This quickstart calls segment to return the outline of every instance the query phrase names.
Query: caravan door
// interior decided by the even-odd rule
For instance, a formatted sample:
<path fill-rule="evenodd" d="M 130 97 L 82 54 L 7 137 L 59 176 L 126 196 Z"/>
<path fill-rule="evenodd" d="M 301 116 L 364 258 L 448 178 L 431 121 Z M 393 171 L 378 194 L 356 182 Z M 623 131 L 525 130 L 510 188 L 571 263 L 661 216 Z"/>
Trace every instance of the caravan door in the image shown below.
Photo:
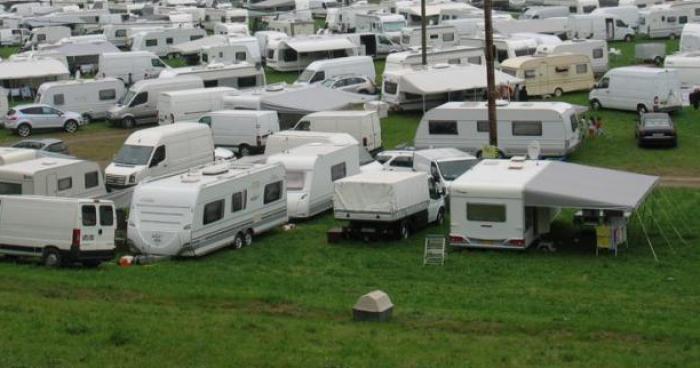
<path fill-rule="evenodd" d="M 607 40 L 614 40 L 615 38 L 615 23 L 613 18 L 605 18 L 606 39 Z"/>
<path fill-rule="evenodd" d="M 50 174 L 48 174 L 46 178 L 46 195 L 49 196 L 56 196 L 57 194 L 57 175 L 54 173 Z M 33 194 L 37 194 L 39 193 L 35 193 Z"/>

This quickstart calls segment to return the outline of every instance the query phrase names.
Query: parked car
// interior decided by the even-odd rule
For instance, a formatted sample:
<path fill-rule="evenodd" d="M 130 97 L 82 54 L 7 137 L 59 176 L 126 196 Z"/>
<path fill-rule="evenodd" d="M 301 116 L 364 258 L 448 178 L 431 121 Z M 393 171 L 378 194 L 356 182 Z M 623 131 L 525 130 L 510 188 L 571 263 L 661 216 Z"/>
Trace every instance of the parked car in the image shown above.
<path fill-rule="evenodd" d="M 347 75 L 345 76 L 338 76 L 327 79 L 321 82 L 322 86 L 329 88 L 337 89 L 348 92 L 364 94 L 376 94 L 376 87 L 372 79 L 362 76 L 357 76 Z"/>
<path fill-rule="evenodd" d="M 650 145 L 667 145 L 673 147 L 677 146 L 677 133 L 674 122 L 673 122 L 668 113 L 646 113 L 641 115 L 635 131 L 635 136 L 639 146 Z"/>
<path fill-rule="evenodd" d="M 17 148 L 23 148 L 62 154 L 68 155 L 70 154 L 66 144 L 62 140 L 50 138 L 46 139 L 31 139 L 23 140 L 11 146 Z"/>
<path fill-rule="evenodd" d="M 67 132 L 71 133 L 75 133 L 83 122 L 81 114 L 74 112 L 65 112 L 48 105 L 36 104 L 28 104 L 26 105 L 21 105 L 9 110 L 5 117 L 5 128 L 16 132 L 19 136 L 26 137 L 30 135 L 34 129 L 63 129 Z"/>

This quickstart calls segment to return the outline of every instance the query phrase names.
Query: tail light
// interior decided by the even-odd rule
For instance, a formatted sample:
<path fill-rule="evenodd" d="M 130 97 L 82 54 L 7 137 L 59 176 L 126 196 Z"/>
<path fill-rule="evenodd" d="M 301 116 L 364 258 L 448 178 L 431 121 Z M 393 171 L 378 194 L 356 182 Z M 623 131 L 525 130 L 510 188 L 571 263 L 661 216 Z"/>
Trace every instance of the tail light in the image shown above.
<path fill-rule="evenodd" d="M 659 103 L 659 97 L 657 96 L 655 96 L 653 100 L 653 103 L 656 105 L 660 104 Z"/>
<path fill-rule="evenodd" d="M 525 240 L 521 239 L 512 239 L 507 242 L 507 243 L 512 246 L 520 247 L 524 247 L 525 243 Z"/>
<path fill-rule="evenodd" d="M 467 239 L 462 236 L 456 235 L 449 235 L 449 242 L 452 243 L 468 243 Z"/>
<path fill-rule="evenodd" d="M 262 137 L 260 136 L 256 136 L 256 142 L 257 146 L 261 146 L 262 144 Z"/>
<path fill-rule="evenodd" d="M 79 229 L 73 229 L 72 234 L 72 246 L 75 247 L 80 247 L 81 234 L 81 230 Z"/>

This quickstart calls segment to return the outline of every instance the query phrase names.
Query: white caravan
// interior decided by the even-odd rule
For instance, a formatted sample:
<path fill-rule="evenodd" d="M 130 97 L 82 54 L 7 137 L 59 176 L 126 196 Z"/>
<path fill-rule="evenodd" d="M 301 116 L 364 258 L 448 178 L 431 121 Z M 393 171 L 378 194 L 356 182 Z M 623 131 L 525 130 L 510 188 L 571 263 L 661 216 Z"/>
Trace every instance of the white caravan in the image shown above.
<path fill-rule="evenodd" d="M 459 35 L 455 26 L 451 25 L 436 25 L 432 26 L 426 27 L 426 34 L 428 38 L 426 41 L 426 45 L 431 47 L 442 48 L 455 46 L 459 45 Z M 401 30 L 401 37 L 400 44 L 404 47 L 422 47 L 422 35 L 420 27 L 412 27 L 410 28 L 405 28 Z"/>
<path fill-rule="evenodd" d="M 448 10 L 474 10 L 474 7 L 463 2 L 462 3 L 454 2 L 434 2 L 426 4 L 425 11 L 426 23 L 429 25 L 433 25 L 438 24 L 441 13 Z M 423 14 L 420 3 L 410 2 L 396 5 L 396 12 L 404 17 L 408 22 L 409 26 L 419 26 L 422 24 Z"/>
<path fill-rule="evenodd" d="M 25 49 L 30 49 L 33 47 L 43 44 L 52 44 L 57 42 L 64 38 L 71 37 L 71 28 L 64 26 L 49 26 L 45 27 L 34 28 L 31 32 L 31 35 L 28 40 L 25 44 Z"/>
<path fill-rule="evenodd" d="M 283 130 L 268 136 L 265 149 L 264 156 L 270 156 L 278 153 L 282 153 L 296 147 L 311 143 L 321 143 L 335 145 L 359 145 L 358 141 L 350 135 L 345 133 L 336 133 L 309 131 Z"/>
<path fill-rule="evenodd" d="M 92 198 L 106 194 L 104 183 L 99 165 L 95 162 L 75 159 L 52 157 L 41 157 L 31 160 L 26 160 L 0 166 L 0 194 L 27 195 L 39 195 L 69 197 Z"/>
<path fill-rule="evenodd" d="M 236 64 L 226 64 L 214 63 L 201 66 L 196 66 L 165 69 L 159 74 L 159 79 L 165 79 L 184 76 L 191 76 L 201 78 L 205 88 L 218 87 L 228 87 L 240 89 L 252 88 L 262 86 L 264 82 L 264 70 L 250 63 L 244 62 Z"/>
<path fill-rule="evenodd" d="M 588 98 L 591 105 L 594 109 L 606 108 L 642 112 L 653 111 L 672 112 L 682 109 L 681 84 L 678 71 L 671 69 L 655 68 L 635 66 L 610 69 L 590 92 Z"/>
<path fill-rule="evenodd" d="M 427 61 L 429 65 L 434 65 L 443 63 L 450 64 L 482 64 L 485 62 L 484 49 L 480 47 L 459 46 L 444 48 L 429 48 L 426 53 L 427 55 Z M 418 68 L 422 67 L 422 53 L 420 48 L 415 48 L 408 51 L 399 52 L 390 54 L 386 58 L 384 71 L 391 71 L 406 68 Z"/>
<path fill-rule="evenodd" d="M 134 190 L 127 228 L 127 237 L 133 247 L 141 253 L 154 255 L 194 257 L 201 256 L 230 245 L 236 249 L 253 244 L 253 237 L 286 223 L 288 219 L 285 186 L 284 169 L 281 164 L 253 165 L 244 165 L 233 162 L 218 162 L 196 168 L 182 174 L 151 180 L 138 185 Z"/>
<path fill-rule="evenodd" d="M 270 31 L 275 31 L 284 33 L 291 37 L 307 35 L 315 35 L 315 25 L 313 21 L 307 21 L 298 19 L 290 18 L 281 18 L 283 19 L 270 20 L 267 24 L 266 29 Z"/>
<path fill-rule="evenodd" d="M 664 68 L 676 69 L 683 88 L 689 88 L 697 86 L 700 86 L 700 51 L 694 51 L 696 52 L 679 53 L 667 56 L 664 61 Z"/>
<path fill-rule="evenodd" d="M 282 153 L 275 154 L 267 157 L 266 163 L 280 163 L 285 167 L 287 186 L 287 206 L 289 218 L 308 218 L 332 208 L 333 202 L 333 182 L 340 179 L 360 173 L 358 151 L 357 145 L 337 145 L 317 143 L 311 143 L 290 149 Z"/>
<path fill-rule="evenodd" d="M 542 4 L 546 6 L 568 6 L 570 14 L 587 14 L 592 13 L 596 9 L 600 7 L 599 0 L 543 0 Z"/>
<path fill-rule="evenodd" d="M 641 12 L 640 27 L 640 32 L 649 36 L 649 38 L 661 38 L 668 37 L 672 39 L 676 39 L 681 35 L 684 25 L 690 23 L 696 23 L 700 21 L 700 1 L 694 0 L 688 1 L 678 1 L 654 6 Z"/>
<path fill-rule="evenodd" d="M 496 68 L 500 65 L 500 63 L 509 58 L 521 56 L 532 55 L 536 52 L 538 45 L 537 41 L 534 39 L 528 39 L 512 38 L 501 36 L 495 36 L 493 40 L 494 46 L 496 48 L 495 59 Z M 481 48 L 484 49 L 484 39 L 482 35 L 478 37 L 462 37 L 460 41 L 461 45 Z"/>
<path fill-rule="evenodd" d="M 199 59 L 202 64 L 234 64 L 242 62 L 249 62 L 259 65 L 254 56 L 249 51 L 247 47 L 243 45 L 235 45 L 229 44 L 227 45 L 215 45 L 202 47 L 199 53 Z"/>
<path fill-rule="evenodd" d="M 264 152 L 267 140 L 269 136 L 280 131 L 278 116 L 276 111 L 227 110 L 220 110 L 204 114 L 198 121 L 200 123 L 208 125 L 211 129 L 215 146 L 220 147 L 235 148 L 240 156 L 246 156 L 252 153 L 260 153 Z"/>
<path fill-rule="evenodd" d="M 543 19 L 555 17 L 567 17 L 570 15 L 570 11 L 568 7 L 564 6 L 534 6 L 532 7 L 528 7 L 522 14 L 518 19 Z"/>
<path fill-rule="evenodd" d="M 639 9 L 635 6 L 619 6 L 615 7 L 603 7 L 595 10 L 590 14 L 597 15 L 613 15 L 618 17 L 623 20 L 626 24 L 630 25 L 635 30 L 638 28 L 640 19 L 640 13 Z"/>
<path fill-rule="evenodd" d="M 227 24 L 242 24 L 246 25 L 249 23 L 248 14 L 248 10 L 239 8 L 235 9 L 229 8 L 207 8 L 204 10 L 205 14 L 202 24 L 206 31 L 214 31 L 216 23 Z"/>
<path fill-rule="evenodd" d="M 82 114 L 84 123 L 88 123 L 93 120 L 102 119 L 106 118 L 108 110 L 122 98 L 126 92 L 124 84 L 122 81 L 112 78 L 105 78 L 103 79 L 87 79 L 69 80 L 43 83 L 37 91 L 35 103 L 52 105 L 64 111 L 76 112 Z"/>
<path fill-rule="evenodd" d="M 679 51 L 681 52 L 700 51 L 700 24 L 690 23 L 683 26 L 679 46 Z"/>
<path fill-rule="evenodd" d="M 20 46 L 24 45 L 26 41 L 30 36 L 29 31 L 23 28 L 2 28 L 0 31 L 0 46 Z M 1 17 L 0 19 L 0 25 L 1 23 Z"/>
<path fill-rule="evenodd" d="M 130 44 L 131 51 L 150 51 L 161 57 L 168 55 L 171 51 L 172 47 L 178 44 L 195 40 L 205 37 L 207 35 L 206 31 L 200 28 L 177 27 L 175 28 L 165 28 L 157 30 L 143 31 L 136 33 L 131 37 Z"/>
<path fill-rule="evenodd" d="M 359 142 L 366 149 L 371 153 L 379 151 L 383 148 L 381 133 L 381 126 L 379 117 L 376 111 L 363 111 L 328 111 L 313 113 L 305 116 L 297 123 L 293 129 L 299 131 L 313 131 L 335 133 L 348 133 Z"/>
<path fill-rule="evenodd" d="M 432 176 L 435 181 L 443 188 L 449 189 L 449 187 L 454 180 L 480 161 L 475 156 L 455 148 L 435 148 L 433 149 L 409 150 L 391 150 L 378 153 L 376 157 L 377 161 L 382 164 L 384 170 L 389 171 L 417 171 L 426 173 Z"/>
<path fill-rule="evenodd" d="M 541 156 L 546 157 L 563 157 L 574 151 L 580 143 L 580 129 L 576 106 L 562 102 L 510 102 L 497 105 L 498 127 L 498 153 L 503 156 L 510 156 L 527 154 L 529 146 L 535 141 L 539 143 Z M 489 130 L 487 102 L 450 102 L 428 111 L 421 120 L 416 131 L 414 142 L 416 149 L 453 147 L 481 157 L 482 149 L 489 144 Z"/>
<path fill-rule="evenodd" d="M 538 34 L 554 36 L 563 38 L 566 37 L 569 26 L 569 21 L 567 17 L 551 17 L 553 18 L 541 19 L 515 19 L 498 20 L 493 22 L 494 31 L 503 35 L 510 35 L 516 33 L 523 33 Z M 483 23 L 479 23 L 480 30 L 483 30 Z"/>
<path fill-rule="evenodd" d="M 222 35 L 231 37 L 244 36 L 251 36 L 247 24 L 237 23 L 215 23 L 214 26 L 213 33 L 216 35 Z"/>
<path fill-rule="evenodd" d="M 116 105 L 109 109 L 107 117 L 112 124 L 119 124 L 125 128 L 132 128 L 138 124 L 156 123 L 158 120 L 157 104 L 160 93 L 164 92 L 198 88 L 203 88 L 204 86 L 202 79 L 198 77 L 183 76 L 175 78 L 151 79 L 142 80 L 137 82 L 131 86 L 124 97 Z"/>
<path fill-rule="evenodd" d="M 181 171 L 214 161 L 214 146 L 211 132 L 208 126 L 196 123 L 177 123 L 136 131 L 129 136 L 112 162 L 105 170 L 105 180 L 108 188 L 125 188 L 135 185 L 145 178 L 159 176 Z"/>
<path fill-rule="evenodd" d="M 567 33 L 568 39 L 591 39 L 611 41 L 624 41 L 629 42 L 633 40 L 635 32 L 630 26 L 617 16 L 613 15 L 599 15 L 588 14 L 584 15 L 573 15 L 569 16 L 569 27 Z"/>
<path fill-rule="evenodd" d="M 300 71 L 316 60 L 329 59 L 359 55 L 359 46 L 350 41 L 348 38 L 334 37 L 310 36 L 312 37 L 298 37 L 286 39 L 270 41 L 267 46 L 265 55 L 267 66 L 278 71 Z"/>
<path fill-rule="evenodd" d="M 609 56 L 607 45 L 607 42 L 603 40 L 568 40 L 558 44 L 553 45 L 547 44 L 538 46 L 537 48 L 536 55 L 546 55 L 566 53 L 585 55 L 589 57 L 591 61 L 591 66 L 594 73 L 601 75 L 608 70 Z"/>
<path fill-rule="evenodd" d="M 595 83 L 590 59 L 587 55 L 564 53 L 562 54 L 540 55 L 526 56 L 507 59 L 501 65 L 501 71 L 523 80 L 523 84 L 527 89 L 528 94 L 532 96 L 545 96 L 552 95 L 559 97 L 564 93 L 583 90 L 587 91 L 591 89 Z"/>
<path fill-rule="evenodd" d="M 147 51 L 132 51 L 128 52 L 124 52 L 104 53 L 99 56 L 97 75 L 102 78 L 110 77 L 118 79 L 129 85 L 141 80 L 157 78 L 161 71 L 169 68 L 158 56 L 151 52 Z"/>
<path fill-rule="evenodd" d="M 365 76 L 375 81 L 376 75 L 374 60 L 369 56 L 352 56 L 346 57 L 315 61 L 308 65 L 300 75 L 295 83 L 300 84 L 310 84 L 317 83 L 330 78 L 338 76 L 346 75 Z"/>
<path fill-rule="evenodd" d="M 406 20 L 403 16 L 396 14 L 372 13 L 368 14 L 355 14 L 356 28 L 356 32 L 367 32 L 381 34 L 385 35 L 395 42 L 399 42 L 402 29 L 408 26 Z"/>
<path fill-rule="evenodd" d="M 230 95 L 235 95 L 239 93 L 236 89 L 228 87 L 215 87 L 211 88 L 188 89 L 184 90 L 163 92 L 159 95 L 157 104 L 158 114 L 158 122 L 160 125 L 169 124 L 173 124 L 178 121 L 195 121 L 205 114 L 222 108 L 223 102 L 223 96 Z"/>
<path fill-rule="evenodd" d="M 135 34 L 139 32 L 169 28 L 173 25 L 167 22 L 158 23 L 160 22 L 133 22 L 135 23 L 105 24 L 104 23 L 102 33 L 106 38 L 110 42 L 120 49 L 124 49 L 128 48 L 130 42 L 130 38 Z"/>
<path fill-rule="evenodd" d="M 45 266 L 54 267 L 80 262 L 84 265 L 93 267 L 113 258 L 115 246 L 116 215 L 112 201 L 36 196 L 0 196 L 0 255 L 38 257 Z"/>

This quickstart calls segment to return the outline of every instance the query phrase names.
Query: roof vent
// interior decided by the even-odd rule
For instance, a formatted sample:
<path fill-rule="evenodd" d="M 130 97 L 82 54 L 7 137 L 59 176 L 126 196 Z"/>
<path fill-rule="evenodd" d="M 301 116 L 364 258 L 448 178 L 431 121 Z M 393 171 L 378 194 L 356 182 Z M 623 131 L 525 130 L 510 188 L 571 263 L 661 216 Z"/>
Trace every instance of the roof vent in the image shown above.
<path fill-rule="evenodd" d="M 200 176 L 196 174 L 190 173 L 186 173 L 188 174 L 183 174 L 181 177 L 181 181 L 184 183 L 195 183 L 199 181 L 200 180 Z"/>
<path fill-rule="evenodd" d="M 439 64 L 435 64 L 433 68 L 436 69 L 444 69 L 449 68 L 449 64 L 445 63 L 437 63 Z"/>
<path fill-rule="evenodd" d="M 498 106 L 507 106 L 509 103 L 509 101 L 504 99 L 498 99 L 495 101 L 495 105 Z"/>
<path fill-rule="evenodd" d="M 228 165 L 224 164 L 219 164 L 221 165 L 214 165 L 203 169 L 202 171 L 202 175 L 212 176 L 224 174 L 224 173 L 228 172 Z"/>
<path fill-rule="evenodd" d="M 265 89 L 266 91 L 271 92 L 276 92 L 284 90 L 284 85 L 280 84 L 271 84 L 273 85 L 268 85 Z"/>
<path fill-rule="evenodd" d="M 45 160 L 47 161 L 43 161 L 42 164 L 44 166 L 52 166 L 56 164 L 58 162 L 51 160 Z"/>
<path fill-rule="evenodd" d="M 517 169 L 515 170 L 523 169 L 525 164 L 526 157 L 524 156 L 513 156 L 510 161 L 508 169 Z"/>

